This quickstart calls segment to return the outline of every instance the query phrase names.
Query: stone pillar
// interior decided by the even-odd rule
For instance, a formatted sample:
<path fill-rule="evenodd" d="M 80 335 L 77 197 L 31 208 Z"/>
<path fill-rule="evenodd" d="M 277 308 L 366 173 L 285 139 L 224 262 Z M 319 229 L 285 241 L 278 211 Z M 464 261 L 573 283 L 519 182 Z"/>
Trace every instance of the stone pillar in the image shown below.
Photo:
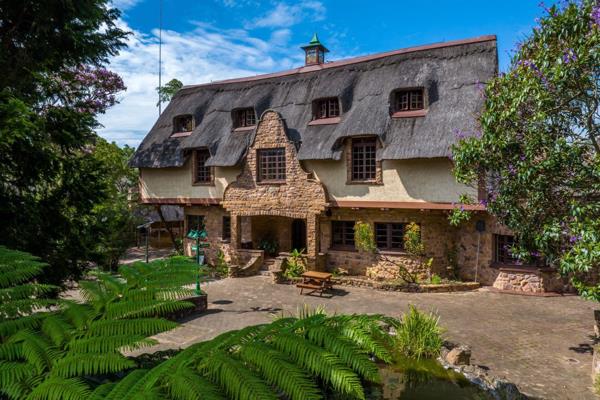
<path fill-rule="evenodd" d="M 307 247 L 306 251 L 308 256 L 316 258 L 318 254 L 319 250 L 319 236 L 320 238 L 318 215 L 316 214 L 309 214 L 306 219 Z"/>
<path fill-rule="evenodd" d="M 241 222 L 241 217 L 235 214 L 231 214 L 230 219 L 231 217 L 231 247 L 233 251 L 241 248 L 242 233 L 241 228 L 242 223 Z"/>

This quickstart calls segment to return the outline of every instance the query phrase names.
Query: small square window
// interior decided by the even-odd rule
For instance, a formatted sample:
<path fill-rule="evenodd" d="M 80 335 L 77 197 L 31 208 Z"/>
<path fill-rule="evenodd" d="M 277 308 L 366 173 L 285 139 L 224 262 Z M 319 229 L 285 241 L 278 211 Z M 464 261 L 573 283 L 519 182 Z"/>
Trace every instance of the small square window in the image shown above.
<path fill-rule="evenodd" d="M 258 181 L 263 182 L 281 182 L 286 180 L 286 165 L 285 148 L 273 148 L 271 149 L 261 149 L 257 150 L 258 166 Z"/>
<path fill-rule="evenodd" d="M 394 95 L 394 112 L 406 111 L 423 110 L 424 108 L 424 93 L 422 88 L 419 89 L 401 90 L 396 91 Z"/>
<path fill-rule="evenodd" d="M 194 183 L 205 184 L 212 183 L 212 168 L 206 165 L 206 163 L 210 157 L 209 149 L 200 149 L 194 151 Z"/>
<path fill-rule="evenodd" d="M 376 146 L 377 148 L 376 138 L 361 138 L 361 139 L 352 139 L 351 170 L 351 181 L 374 181 L 376 178 L 377 167 L 376 154 Z"/>
<path fill-rule="evenodd" d="M 400 251 L 404 249 L 404 242 L 403 238 L 404 234 L 404 224 L 400 223 L 375 223 L 375 235 L 377 248 L 381 250 L 392 251 Z"/>
<path fill-rule="evenodd" d="M 340 115 L 340 107 L 338 98 L 329 98 L 325 99 L 321 99 L 314 102 L 313 107 L 313 119 L 319 119 L 339 117 Z"/>
<path fill-rule="evenodd" d="M 182 115 L 180 116 L 176 116 L 173 120 L 173 133 L 177 133 L 190 132 L 193 130 L 193 119 L 192 115 Z"/>
<path fill-rule="evenodd" d="M 253 108 L 246 108 L 242 109 L 234 110 L 234 127 L 236 128 L 251 127 L 256 125 L 256 119 L 255 112 Z"/>
<path fill-rule="evenodd" d="M 355 247 L 354 236 L 354 229 L 355 221 L 332 221 L 332 246 L 334 247 L 352 249 L 352 251 Z"/>
<path fill-rule="evenodd" d="M 519 260 L 511 254 L 511 248 L 516 244 L 514 236 L 508 235 L 504 235 L 494 234 L 494 262 L 502 264 L 516 264 Z"/>

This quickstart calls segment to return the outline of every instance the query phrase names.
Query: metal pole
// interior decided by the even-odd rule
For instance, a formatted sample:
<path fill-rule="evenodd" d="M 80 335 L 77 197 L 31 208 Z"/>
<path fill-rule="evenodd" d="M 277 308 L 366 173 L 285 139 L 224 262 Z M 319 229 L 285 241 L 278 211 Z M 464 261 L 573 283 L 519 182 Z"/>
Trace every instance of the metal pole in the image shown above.
<path fill-rule="evenodd" d="M 148 263 L 149 261 L 149 240 L 150 228 L 148 227 L 146 231 L 145 240 L 145 262 Z"/>
<path fill-rule="evenodd" d="M 480 242 L 481 232 L 478 231 L 477 250 L 476 257 L 476 261 L 475 278 L 475 282 L 478 282 L 478 265 L 480 246 Z"/>
<path fill-rule="evenodd" d="M 160 94 L 160 90 L 162 86 L 162 17 L 163 11 L 162 0 L 159 0 L 159 64 L 158 68 L 159 82 L 159 99 L 158 103 L 159 109 L 159 117 L 162 112 L 162 104 Z"/>

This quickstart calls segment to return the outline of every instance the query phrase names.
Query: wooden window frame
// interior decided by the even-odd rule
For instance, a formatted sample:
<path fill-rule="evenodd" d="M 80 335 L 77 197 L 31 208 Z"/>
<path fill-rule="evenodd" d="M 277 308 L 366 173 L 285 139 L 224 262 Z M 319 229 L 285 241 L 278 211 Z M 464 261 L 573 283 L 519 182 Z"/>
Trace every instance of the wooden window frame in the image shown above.
<path fill-rule="evenodd" d="M 257 182 L 262 183 L 285 183 L 287 178 L 286 163 L 286 147 L 277 147 L 275 148 L 267 148 L 257 149 L 256 154 Z"/>
<path fill-rule="evenodd" d="M 318 120 L 337 118 L 341 117 L 341 107 L 340 103 L 339 98 L 335 97 L 326 98 L 318 99 L 313 102 L 313 121 Z"/>
<path fill-rule="evenodd" d="M 374 227 L 374 232 L 377 249 L 386 252 L 405 252 L 404 243 L 404 235 L 405 231 L 406 223 L 394 222 L 375 222 Z M 385 236 L 384 240 L 386 245 L 380 247 L 380 241 L 379 237 L 382 231 Z M 399 241 L 394 242 L 394 230 L 400 229 L 399 237 Z M 400 244 L 394 247 L 394 243 L 398 243 Z"/>
<path fill-rule="evenodd" d="M 352 138 L 349 150 L 350 152 L 349 181 L 352 183 L 378 183 L 378 174 L 379 164 L 377 160 L 377 137 L 364 137 L 362 138 Z"/>
<path fill-rule="evenodd" d="M 500 265 L 518 265 L 518 259 L 512 256 L 507 246 L 511 246 L 515 244 L 515 238 L 511 235 L 493 234 L 493 263 Z"/>
<path fill-rule="evenodd" d="M 247 129 L 255 127 L 257 122 L 256 117 L 256 113 L 254 109 L 250 107 L 248 108 L 243 108 L 237 109 L 233 111 L 233 125 L 235 129 Z"/>
<path fill-rule="evenodd" d="M 193 115 L 189 114 L 184 114 L 182 115 L 178 115 L 173 118 L 172 127 L 173 125 L 172 132 L 172 137 L 190 136 L 195 126 L 194 119 Z M 183 119 L 189 119 L 188 123 L 182 124 L 180 121 Z M 190 125 L 186 128 L 183 128 L 182 125 Z"/>
<path fill-rule="evenodd" d="M 393 94 L 393 108 L 394 112 L 405 112 L 423 110 L 425 109 L 425 97 L 424 88 L 420 87 L 413 88 L 401 89 L 395 90 Z"/>
<path fill-rule="evenodd" d="M 208 166 L 204 165 L 210 157 L 209 149 L 203 148 L 193 150 L 192 181 L 192 185 L 197 186 L 214 186 L 214 172 L 213 167 Z M 202 171 L 198 170 L 202 167 Z"/>
<path fill-rule="evenodd" d="M 229 215 L 225 215 L 223 216 L 222 217 L 222 233 L 221 237 L 224 242 L 230 242 L 231 240 L 231 218 Z"/>
<path fill-rule="evenodd" d="M 355 221 L 345 220 L 332 220 L 331 223 L 331 249 L 355 251 L 354 233 L 354 229 Z M 336 234 L 338 234 L 337 230 L 341 236 L 341 241 L 336 241 Z M 349 229 L 352 233 L 350 235 Z"/>

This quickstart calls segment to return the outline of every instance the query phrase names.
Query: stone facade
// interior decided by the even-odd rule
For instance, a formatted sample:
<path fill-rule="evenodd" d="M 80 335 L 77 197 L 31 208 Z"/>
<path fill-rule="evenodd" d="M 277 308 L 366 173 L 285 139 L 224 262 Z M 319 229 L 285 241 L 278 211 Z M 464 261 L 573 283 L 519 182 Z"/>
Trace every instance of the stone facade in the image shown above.
<path fill-rule="evenodd" d="M 249 147 L 240 176 L 225 189 L 222 205 L 232 216 L 232 243 L 239 248 L 240 243 L 239 228 L 239 216 L 259 216 L 263 215 L 305 219 L 307 234 L 307 252 L 310 257 L 316 257 L 318 246 L 318 236 L 317 216 L 324 211 L 327 204 L 327 198 L 325 189 L 321 183 L 312 178 L 311 174 L 304 171 L 298 159 L 295 145 L 286 135 L 284 124 L 278 113 L 268 109 L 262 116 L 257 126 L 253 142 Z M 258 150 L 280 148 L 285 148 L 286 174 L 285 181 L 276 183 L 260 182 L 258 178 Z"/>

